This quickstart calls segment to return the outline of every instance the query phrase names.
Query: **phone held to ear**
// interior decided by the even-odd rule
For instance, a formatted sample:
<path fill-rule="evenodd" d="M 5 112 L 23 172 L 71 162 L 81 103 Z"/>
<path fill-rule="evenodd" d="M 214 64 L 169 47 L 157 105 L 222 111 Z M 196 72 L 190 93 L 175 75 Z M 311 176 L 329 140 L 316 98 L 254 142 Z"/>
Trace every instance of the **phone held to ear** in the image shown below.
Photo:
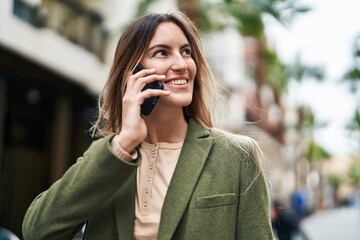
<path fill-rule="evenodd" d="M 159 96 L 155 96 L 153 97 L 147 98 L 141 106 L 141 114 L 147 116 L 151 113 L 159 98 Z M 143 91 L 150 88 L 151 89 L 158 89 L 163 90 L 164 88 L 164 86 L 162 82 L 158 81 L 154 81 L 154 82 L 147 83 L 142 90 Z M 144 67 L 139 64 L 140 65 L 137 65 L 133 71 L 133 75 L 134 74 L 144 69 Z"/>

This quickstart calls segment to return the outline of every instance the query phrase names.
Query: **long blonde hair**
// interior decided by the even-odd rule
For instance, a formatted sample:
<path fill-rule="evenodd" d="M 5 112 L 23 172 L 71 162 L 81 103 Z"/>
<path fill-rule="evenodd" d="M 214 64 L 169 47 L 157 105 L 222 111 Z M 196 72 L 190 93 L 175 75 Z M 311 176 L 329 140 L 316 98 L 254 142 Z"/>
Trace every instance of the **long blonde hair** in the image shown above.
<path fill-rule="evenodd" d="M 189 106 L 184 107 L 183 111 L 186 118 L 192 117 L 206 127 L 213 127 L 212 113 L 212 109 L 214 102 L 213 98 L 215 94 L 215 83 L 214 79 L 203 52 L 200 34 L 194 23 L 186 16 L 180 12 L 171 12 L 173 13 L 156 14 L 154 13 L 148 14 L 136 19 L 130 23 L 120 38 L 118 42 L 109 76 L 104 88 L 99 97 L 99 115 L 92 129 L 96 133 L 101 136 L 120 131 L 122 120 L 122 99 L 125 93 L 126 81 L 131 71 L 142 58 L 159 24 L 165 22 L 173 22 L 183 31 L 192 49 L 192 58 L 194 59 L 197 69 L 194 84 L 193 100 Z"/>

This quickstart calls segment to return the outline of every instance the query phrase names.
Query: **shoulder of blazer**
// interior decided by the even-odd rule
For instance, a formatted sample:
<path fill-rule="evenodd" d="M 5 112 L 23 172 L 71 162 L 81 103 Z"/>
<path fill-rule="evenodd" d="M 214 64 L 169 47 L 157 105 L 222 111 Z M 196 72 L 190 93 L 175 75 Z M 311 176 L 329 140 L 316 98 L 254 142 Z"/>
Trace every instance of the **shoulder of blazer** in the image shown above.
<path fill-rule="evenodd" d="M 250 160 L 260 167 L 259 162 L 260 157 L 261 158 L 262 154 L 261 150 L 258 145 L 256 141 L 250 137 L 244 135 L 236 134 L 219 129 L 213 128 L 208 130 L 210 131 L 210 136 L 214 138 L 214 145 L 218 147 L 228 149 L 227 153 L 234 155 L 240 156 L 244 159 Z"/>

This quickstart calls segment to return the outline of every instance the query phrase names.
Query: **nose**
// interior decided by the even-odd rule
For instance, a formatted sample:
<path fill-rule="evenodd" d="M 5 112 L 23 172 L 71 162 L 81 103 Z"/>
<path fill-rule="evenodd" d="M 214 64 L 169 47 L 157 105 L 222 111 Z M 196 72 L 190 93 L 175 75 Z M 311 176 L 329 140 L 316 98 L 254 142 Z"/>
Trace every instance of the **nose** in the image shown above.
<path fill-rule="evenodd" d="M 178 55 L 174 56 L 173 62 L 171 66 L 171 69 L 175 71 L 183 71 L 187 69 L 187 63 L 181 54 L 176 54 Z"/>

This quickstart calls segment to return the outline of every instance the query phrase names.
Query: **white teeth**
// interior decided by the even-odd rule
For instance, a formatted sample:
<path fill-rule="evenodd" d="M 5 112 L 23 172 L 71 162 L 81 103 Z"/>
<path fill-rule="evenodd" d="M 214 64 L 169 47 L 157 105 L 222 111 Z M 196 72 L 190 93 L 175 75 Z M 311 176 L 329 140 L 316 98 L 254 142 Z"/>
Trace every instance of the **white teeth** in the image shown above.
<path fill-rule="evenodd" d="M 188 83 L 187 82 L 187 80 L 185 79 L 178 79 L 180 80 L 175 80 L 167 81 L 166 84 L 173 85 L 180 85 Z"/>

